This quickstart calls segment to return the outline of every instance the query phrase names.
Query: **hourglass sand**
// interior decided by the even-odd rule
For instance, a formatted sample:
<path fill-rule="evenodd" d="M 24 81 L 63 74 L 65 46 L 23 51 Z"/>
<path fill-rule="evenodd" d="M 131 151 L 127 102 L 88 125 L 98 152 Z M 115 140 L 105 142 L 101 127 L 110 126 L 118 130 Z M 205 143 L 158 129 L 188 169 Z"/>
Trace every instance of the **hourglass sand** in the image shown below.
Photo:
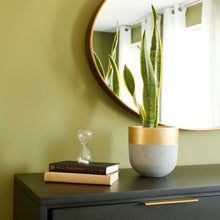
<path fill-rule="evenodd" d="M 88 144 L 92 138 L 92 131 L 88 130 L 86 130 L 80 129 L 78 132 L 78 137 L 82 146 L 77 158 L 79 164 L 80 163 L 89 164 L 92 159 L 91 153 L 90 152 L 87 147 Z"/>

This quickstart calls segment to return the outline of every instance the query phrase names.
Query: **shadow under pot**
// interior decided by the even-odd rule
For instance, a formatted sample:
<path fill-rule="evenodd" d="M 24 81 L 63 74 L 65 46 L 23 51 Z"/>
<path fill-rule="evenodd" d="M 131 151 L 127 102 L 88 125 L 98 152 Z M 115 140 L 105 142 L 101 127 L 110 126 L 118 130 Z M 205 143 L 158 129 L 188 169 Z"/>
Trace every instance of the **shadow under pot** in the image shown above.
<path fill-rule="evenodd" d="M 163 177 L 167 175 L 174 170 L 175 166 L 176 167 L 178 155 L 178 149 L 179 129 L 175 127 L 161 126 L 155 128 L 151 128 L 138 126 L 129 127 L 129 157 L 130 163 L 134 170 L 143 176 L 148 177 Z"/>

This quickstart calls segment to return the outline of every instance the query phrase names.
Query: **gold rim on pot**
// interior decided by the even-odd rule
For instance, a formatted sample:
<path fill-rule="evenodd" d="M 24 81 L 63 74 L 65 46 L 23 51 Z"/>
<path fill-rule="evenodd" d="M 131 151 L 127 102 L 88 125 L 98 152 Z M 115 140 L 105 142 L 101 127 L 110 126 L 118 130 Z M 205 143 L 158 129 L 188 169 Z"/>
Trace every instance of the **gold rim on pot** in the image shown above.
<path fill-rule="evenodd" d="M 129 142 L 130 144 L 149 145 L 174 145 L 178 144 L 179 130 L 178 128 L 174 127 L 165 127 L 161 126 L 156 128 L 143 127 L 139 126 L 132 126 L 134 127 L 129 127 Z"/>

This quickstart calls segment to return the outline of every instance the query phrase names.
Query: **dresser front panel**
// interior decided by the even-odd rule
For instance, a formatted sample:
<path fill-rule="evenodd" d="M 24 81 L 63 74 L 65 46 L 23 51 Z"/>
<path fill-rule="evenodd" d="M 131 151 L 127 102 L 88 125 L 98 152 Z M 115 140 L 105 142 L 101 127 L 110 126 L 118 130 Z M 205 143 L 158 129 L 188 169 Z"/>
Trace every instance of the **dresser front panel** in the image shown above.
<path fill-rule="evenodd" d="M 204 197 L 198 198 L 198 202 L 180 203 L 167 204 L 159 205 L 147 206 L 141 202 L 139 203 L 132 203 L 111 205 L 93 206 L 72 208 L 56 209 L 52 210 L 52 220 L 67 220 L 78 219 L 82 220 L 86 219 L 107 220 L 139 220 L 146 219 L 153 220 L 151 219 L 162 220 L 168 219 L 171 220 L 220 220 L 220 196 L 215 197 Z M 160 200 L 157 201 L 160 202 Z"/>

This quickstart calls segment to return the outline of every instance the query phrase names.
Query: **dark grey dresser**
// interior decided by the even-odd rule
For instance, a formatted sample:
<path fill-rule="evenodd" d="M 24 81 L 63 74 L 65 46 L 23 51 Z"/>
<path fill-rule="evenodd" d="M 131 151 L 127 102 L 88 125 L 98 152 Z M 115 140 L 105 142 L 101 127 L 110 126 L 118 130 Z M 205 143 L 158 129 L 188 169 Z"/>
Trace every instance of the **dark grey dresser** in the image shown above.
<path fill-rule="evenodd" d="M 43 177 L 43 173 L 38 173 L 16 174 L 14 178 L 14 220 L 86 220 L 90 219 L 99 220 L 143 220 L 215 220 L 220 220 L 220 165 L 201 165 L 199 166 L 178 166 L 169 176 L 162 178 L 148 178 L 140 177 L 136 172 L 131 169 L 120 169 L 120 180 L 111 186 L 86 185 L 76 184 L 48 183 L 44 183 Z"/>

